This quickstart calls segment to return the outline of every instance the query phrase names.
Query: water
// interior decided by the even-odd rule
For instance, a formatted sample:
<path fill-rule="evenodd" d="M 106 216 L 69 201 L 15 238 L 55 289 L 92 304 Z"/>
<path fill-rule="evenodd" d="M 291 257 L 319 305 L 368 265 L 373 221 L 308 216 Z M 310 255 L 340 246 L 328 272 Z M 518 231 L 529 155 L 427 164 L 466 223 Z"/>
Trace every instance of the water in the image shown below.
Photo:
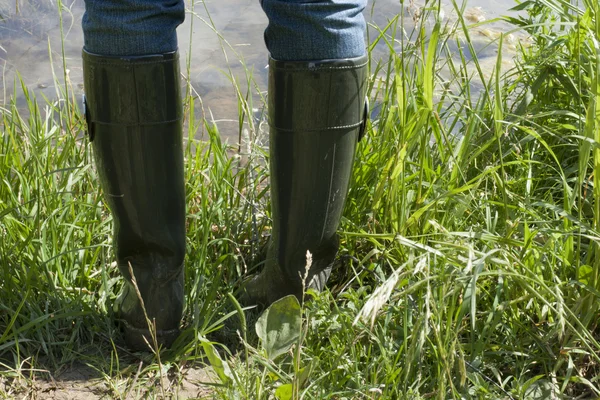
<path fill-rule="evenodd" d="M 237 99 L 231 81 L 232 76 L 245 88 L 245 68 L 251 69 L 254 80 L 261 90 L 266 90 L 266 70 L 267 54 L 263 41 L 263 31 L 268 21 L 256 0 L 208 0 L 204 2 L 196 2 L 193 8 L 194 13 L 188 13 L 185 23 L 178 29 L 183 71 L 186 58 L 191 57 L 189 78 L 200 99 L 199 109 L 209 119 L 215 120 L 221 132 L 232 141 L 236 141 L 239 129 Z M 53 71 L 58 75 L 59 82 L 63 82 L 63 45 L 68 74 L 68 80 L 73 91 L 78 95 L 82 93 L 82 70 L 80 57 L 83 40 L 80 23 L 83 12 L 83 0 L 63 0 L 62 21 L 65 42 L 61 42 L 61 31 L 57 0 L 0 0 L 0 69 L 2 73 L 0 84 L 0 105 L 5 104 L 11 97 L 17 70 L 28 88 L 51 99 L 57 97 L 57 89 L 54 84 Z M 465 16 L 471 23 L 484 18 L 489 20 L 507 14 L 507 10 L 515 4 L 513 0 L 468 0 Z M 402 11 L 402 6 L 398 0 L 377 0 L 364 11 L 368 22 L 383 28 L 391 18 Z M 493 34 L 508 29 L 506 25 L 494 23 L 474 33 L 475 40 L 482 45 L 479 57 L 482 63 L 494 64 L 496 52 L 494 46 L 486 46 Z M 405 1 L 407 25 L 411 24 L 410 14 L 418 11 L 420 4 L 417 0 L 413 2 Z M 452 8 L 448 2 L 444 7 L 446 18 L 453 18 Z M 376 36 L 376 31 L 372 30 L 371 37 Z M 255 107 L 260 107 L 260 101 L 256 101 Z M 188 2 L 189 10 L 193 6 Z"/>

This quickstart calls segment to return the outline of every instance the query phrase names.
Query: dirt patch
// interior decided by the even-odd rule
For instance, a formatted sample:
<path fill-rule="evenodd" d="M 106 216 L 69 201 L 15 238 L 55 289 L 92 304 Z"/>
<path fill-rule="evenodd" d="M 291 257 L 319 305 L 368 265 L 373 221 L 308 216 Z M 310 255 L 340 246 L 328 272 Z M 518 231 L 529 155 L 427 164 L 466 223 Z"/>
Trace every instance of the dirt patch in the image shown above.
<path fill-rule="evenodd" d="M 160 385 L 160 376 L 144 373 L 140 375 L 141 367 L 136 373 L 120 379 L 104 377 L 91 367 L 81 364 L 77 364 L 58 372 L 54 377 L 46 373 L 47 378 L 39 378 L 20 383 L 18 390 L 12 384 L 13 390 L 4 393 L 16 399 L 29 400 L 103 400 L 119 398 L 124 399 L 149 399 L 147 398 L 184 400 L 191 399 L 209 399 L 214 397 L 214 391 L 209 383 L 215 382 L 215 378 L 210 367 L 197 367 L 187 368 L 176 374 L 168 373 Z M 0 393 L 4 392 L 0 388 Z"/>
<path fill-rule="evenodd" d="M 215 377 L 211 369 L 207 368 L 201 369 L 191 369 L 186 372 L 178 391 L 177 399 L 204 399 L 213 398 L 214 390 L 208 385 L 205 383 L 215 382 Z"/>

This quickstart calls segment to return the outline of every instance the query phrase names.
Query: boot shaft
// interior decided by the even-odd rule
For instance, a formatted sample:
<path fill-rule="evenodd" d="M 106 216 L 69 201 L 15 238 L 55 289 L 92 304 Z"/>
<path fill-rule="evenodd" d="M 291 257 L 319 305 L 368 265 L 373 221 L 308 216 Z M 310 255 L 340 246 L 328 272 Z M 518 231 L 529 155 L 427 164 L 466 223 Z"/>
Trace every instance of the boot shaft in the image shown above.
<path fill-rule="evenodd" d="M 179 64 L 177 53 L 137 57 L 106 57 L 83 52 L 84 80 L 86 99 L 86 118 L 98 174 L 103 193 L 112 215 L 114 228 L 113 244 L 119 268 L 126 281 L 115 307 L 118 317 L 123 323 L 126 341 L 130 348 L 147 351 L 146 339 L 152 343 L 148 321 L 153 322 L 159 344 L 169 345 L 177 336 L 184 305 L 184 288 L 183 263 L 185 252 L 185 198 L 182 129 L 182 103 L 180 89 Z"/>
<path fill-rule="evenodd" d="M 86 93 L 86 116 L 88 128 L 101 185 L 114 220 L 114 244 L 119 266 L 124 274 L 128 276 L 128 263 L 152 265 L 152 274 L 159 279 L 166 279 L 182 265 L 185 249 L 185 195 L 183 177 L 182 108 L 180 88 L 178 53 L 135 57 L 105 57 L 84 52 L 84 82 Z"/>
<path fill-rule="evenodd" d="M 302 300 L 302 290 L 306 288 L 323 289 L 330 273 L 339 245 L 337 233 L 348 191 L 356 145 L 365 127 L 366 116 L 366 95 L 367 56 L 355 59 L 308 62 L 269 61 L 269 98 L 271 201 L 273 226 L 264 271 L 245 286 L 245 302 L 266 305 L 288 294 L 293 294 Z M 312 254 L 312 265 L 307 266 L 307 250 Z"/>

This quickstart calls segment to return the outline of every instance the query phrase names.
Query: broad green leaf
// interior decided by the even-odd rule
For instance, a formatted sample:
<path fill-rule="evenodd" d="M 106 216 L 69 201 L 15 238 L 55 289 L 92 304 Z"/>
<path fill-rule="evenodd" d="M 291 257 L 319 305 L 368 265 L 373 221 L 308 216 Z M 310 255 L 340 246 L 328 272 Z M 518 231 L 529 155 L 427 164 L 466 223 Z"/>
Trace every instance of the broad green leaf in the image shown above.
<path fill-rule="evenodd" d="M 594 269 L 592 266 L 585 264 L 579 266 L 578 271 L 578 280 L 582 283 L 586 285 L 588 285 L 593 281 L 593 277 Z"/>
<path fill-rule="evenodd" d="M 291 295 L 283 298 L 275 302 L 268 307 L 259 318 L 255 326 L 257 335 L 260 339 L 269 359 L 273 360 L 277 357 L 287 352 L 298 339 L 301 331 L 301 311 L 299 302 L 295 296 Z"/>
<path fill-rule="evenodd" d="M 539 400 L 552 398 L 552 394 L 557 391 L 556 385 L 548 380 L 542 379 L 544 375 L 539 375 L 532 378 L 523 385 L 526 389 L 524 394 L 524 398 L 530 400 Z"/>
<path fill-rule="evenodd" d="M 291 384 L 285 384 L 278 387 L 275 392 L 275 395 L 278 400 L 288 400 L 292 399 L 293 393 L 293 385 Z"/>

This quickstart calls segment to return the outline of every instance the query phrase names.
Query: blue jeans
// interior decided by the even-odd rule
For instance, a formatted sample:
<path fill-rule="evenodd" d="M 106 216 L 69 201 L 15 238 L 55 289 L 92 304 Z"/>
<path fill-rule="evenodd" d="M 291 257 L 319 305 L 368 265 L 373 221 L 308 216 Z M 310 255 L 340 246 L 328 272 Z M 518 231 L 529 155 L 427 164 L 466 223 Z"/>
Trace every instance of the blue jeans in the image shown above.
<path fill-rule="evenodd" d="M 274 59 L 289 61 L 299 61 L 349 58 L 362 56 L 365 52 L 364 34 L 366 25 L 362 12 L 368 0 L 261 0 L 261 4 L 270 22 L 265 31 L 265 40 L 267 48 Z M 101 55 L 144 55 L 170 52 L 177 49 L 176 28 L 185 20 L 184 0 L 85 0 L 86 11 L 83 18 L 84 47 L 89 52 Z"/>

